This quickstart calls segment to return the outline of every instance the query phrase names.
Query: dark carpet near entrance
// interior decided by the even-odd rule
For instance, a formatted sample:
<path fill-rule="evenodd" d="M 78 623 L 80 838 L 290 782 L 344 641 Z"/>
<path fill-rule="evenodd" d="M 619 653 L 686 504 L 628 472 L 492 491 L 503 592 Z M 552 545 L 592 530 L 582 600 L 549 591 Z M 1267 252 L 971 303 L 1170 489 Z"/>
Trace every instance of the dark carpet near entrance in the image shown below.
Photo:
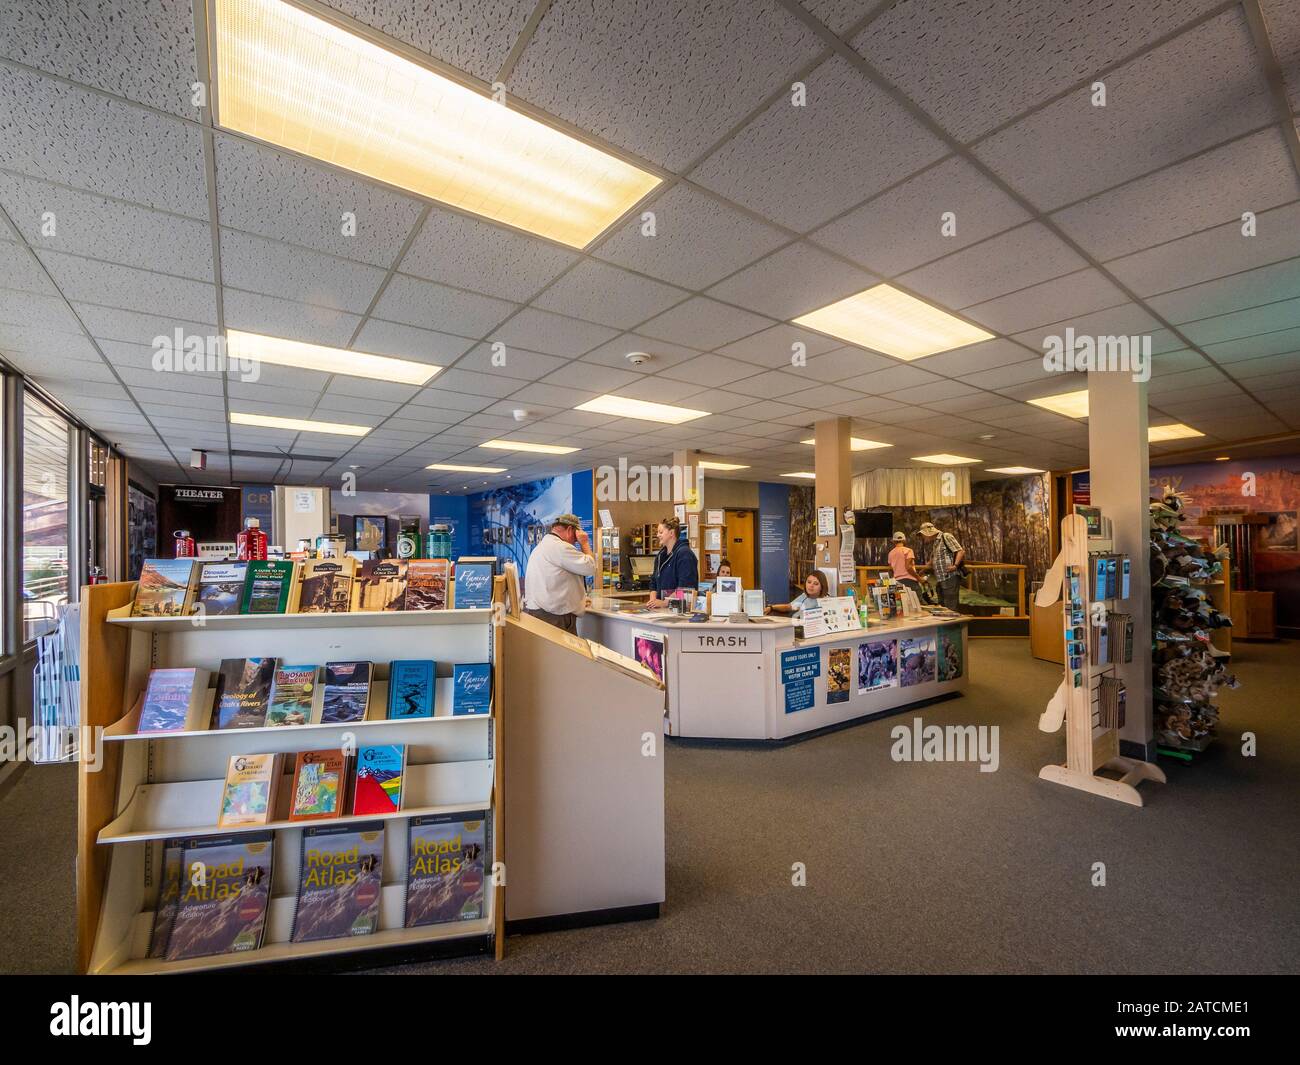
<path fill-rule="evenodd" d="M 720 749 L 669 745 L 667 760 L 667 903 L 659 920 L 509 938 L 505 962 L 471 959 L 400 966 L 379 971 L 403 973 L 881 972 L 1295 972 L 1300 947 L 1294 891 L 1300 875 L 1300 722 L 1295 644 L 1236 644 L 1234 663 L 1244 687 L 1226 692 L 1219 741 L 1192 765 L 1161 759 L 1170 783 L 1142 785 L 1148 806 L 1140 809 L 1039 781 L 1037 769 L 1064 756 L 1064 735 L 1038 733 L 1035 720 L 1060 677 L 1059 667 L 1030 659 L 1024 639 L 971 641 L 972 682 L 965 697 L 920 709 L 924 723 L 999 725 L 1002 763 L 996 773 L 981 773 L 975 764 L 900 764 L 890 760 L 890 729 L 913 718 L 908 712 L 781 749 Z M 67 768 L 31 767 L 0 803 L 0 971 L 67 972 L 73 967 L 73 848 L 76 779 Z M 1258 756 L 1241 757 L 1240 735 L 1249 729 L 1258 736 Z M 791 886 L 791 866 L 806 865 L 807 887 Z M 1091 886 L 1095 862 L 1105 863 L 1106 887 Z"/>

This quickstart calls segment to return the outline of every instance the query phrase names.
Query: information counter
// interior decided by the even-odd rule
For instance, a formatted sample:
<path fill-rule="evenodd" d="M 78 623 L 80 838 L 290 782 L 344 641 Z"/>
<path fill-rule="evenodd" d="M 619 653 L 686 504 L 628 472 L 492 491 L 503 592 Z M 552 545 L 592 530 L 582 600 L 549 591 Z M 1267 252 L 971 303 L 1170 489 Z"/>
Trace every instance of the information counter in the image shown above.
<path fill-rule="evenodd" d="M 667 734 L 681 737 L 760 740 L 778 740 L 886 712 L 965 689 L 967 681 L 966 619 L 924 617 L 872 622 L 870 627 L 797 640 L 792 620 L 772 617 L 734 624 L 720 619 L 694 623 L 683 617 L 657 617 L 636 613 L 625 603 L 598 597 L 578 621 L 579 633 L 662 674 L 667 696 Z"/>

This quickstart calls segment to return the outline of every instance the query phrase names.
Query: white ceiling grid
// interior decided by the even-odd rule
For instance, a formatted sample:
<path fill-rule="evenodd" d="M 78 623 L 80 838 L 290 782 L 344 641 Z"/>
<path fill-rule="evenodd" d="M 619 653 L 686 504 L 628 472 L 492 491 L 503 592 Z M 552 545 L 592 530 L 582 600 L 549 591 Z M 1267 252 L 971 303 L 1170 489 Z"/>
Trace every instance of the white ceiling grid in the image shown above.
<path fill-rule="evenodd" d="M 674 447 L 700 446 L 752 467 L 737 476 L 771 478 L 809 466 L 808 426 L 827 413 L 853 416 L 856 433 L 894 446 L 854 457 L 861 469 L 940 450 L 979 456 L 983 465 L 1069 466 L 1087 461 L 1087 427 L 1024 402 L 1085 383 L 1042 370 L 1042 338 L 1064 330 L 1153 335 L 1152 421 L 1187 420 L 1209 438 L 1152 447 L 1161 456 L 1300 429 L 1300 184 L 1294 111 L 1300 98 L 1300 1 L 1155 0 L 1123 6 L 1103 0 L 703 0 L 687 5 L 660 0 L 325 0 L 339 14 L 511 94 L 662 173 L 652 238 L 630 217 L 580 253 L 209 126 L 189 94 L 208 67 L 191 5 L 183 0 L 11 0 L 0 12 L 0 353 L 164 480 L 333 479 L 355 465 L 361 487 L 461 491 L 484 482 L 424 469 L 432 461 L 508 466 L 514 480 L 617 460 L 663 462 Z M 153 370 L 151 340 L 177 329 L 206 336 L 222 325 L 446 366 L 425 388 L 264 366 L 259 380 Z M 996 339 L 907 363 L 790 324 L 793 318 L 883 279 L 986 327 Z M 572 410 L 603 392 L 705 409 L 711 416 L 674 428 Z M 372 425 L 363 439 L 228 425 L 230 410 Z M 496 436 L 583 447 L 569 458 L 481 449 Z M 184 466 L 190 447 L 233 453 L 199 474 Z M 1255 212 L 1257 236 L 1241 235 L 1242 212 Z M 806 344 L 807 366 L 790 365 L 793 343 Z M 955 212 L 957 233 L 940 234 L 943 211 Z M 806 107 L 791 106 L 793 82 L 806 86 Z M 1090 102 L 1096 80 L 1106 83 L 1106 107 Z M 631 350 L 653 355 L 638 367 L 623 358 Z"/>

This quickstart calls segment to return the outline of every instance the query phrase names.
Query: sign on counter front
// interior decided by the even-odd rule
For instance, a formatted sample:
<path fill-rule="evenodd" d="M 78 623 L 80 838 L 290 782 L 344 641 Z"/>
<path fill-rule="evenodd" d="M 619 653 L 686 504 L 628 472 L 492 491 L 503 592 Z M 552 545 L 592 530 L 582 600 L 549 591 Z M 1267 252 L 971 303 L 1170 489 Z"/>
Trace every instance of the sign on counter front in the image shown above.
<path fill-rule="evenodd" d="M 784 693 L 784 711 L 788 714 L 813 707 L 815 698 L 814 681 L 820 675 L 821 647 L 814 647 L 781 652 L 781 677 Z"/>
<path fill-rule="evenodd" d="M 683 632 L 682 651 L 687 652 L 760 653 L 762 649 L 761 632 L 735 632 L 706 631 L 702 632 Z"/>

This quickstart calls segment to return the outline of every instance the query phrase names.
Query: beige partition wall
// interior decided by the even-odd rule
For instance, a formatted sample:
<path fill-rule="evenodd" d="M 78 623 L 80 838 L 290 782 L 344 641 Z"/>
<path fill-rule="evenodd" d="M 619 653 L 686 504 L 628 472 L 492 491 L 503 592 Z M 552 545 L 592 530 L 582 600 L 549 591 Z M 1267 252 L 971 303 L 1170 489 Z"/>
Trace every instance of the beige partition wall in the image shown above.
<path fill-rule="evenodd" d="M 507 621 L 508 630 L 502 642 L 508 683 L 499 756 L 503 759 L 505 817 L 510 827 L 505 841 L 507 922 L 587 915 L 594 921 L 611 916 L 650 916 L 665 899 L 663 687 L 631 660 L 596 657 L 589 642 L 524 615 Z"/>

